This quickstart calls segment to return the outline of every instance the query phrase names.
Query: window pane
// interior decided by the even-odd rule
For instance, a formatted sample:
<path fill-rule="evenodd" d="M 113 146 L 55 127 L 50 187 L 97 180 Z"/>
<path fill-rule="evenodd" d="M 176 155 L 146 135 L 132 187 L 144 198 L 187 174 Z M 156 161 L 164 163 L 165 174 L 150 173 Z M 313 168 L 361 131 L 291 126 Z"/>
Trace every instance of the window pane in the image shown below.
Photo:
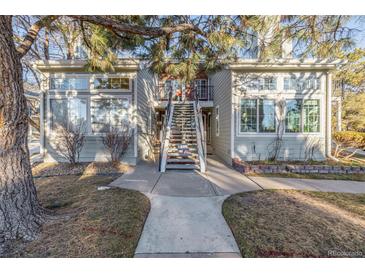
<path fill-rule="evenodd" d="M 129 78 L 125 77 L 122 78 L 118 77 L 114 77 L 112 78 L 96 78 L 94 82 L 94 88 L 97 89 L 130 89 L 129 82 Z"/>
<path fill-rule="evenodd" d="M 284 131 L 291 133 L 299 132 L 301 131 L 300 126 L 301 128 L 301 108 L 302 108 L 301 104 L 301 100 L 287 100 L 286 103 L 286 117 L 285 122 L 286 130 Z"/>
<path fill-rule="evenodd" d="M 259 102 L 259 131 L 262 132 L 274 132 L 276 131 L 275 110 L 275 104 L 274 100 L 264 100 L 260 99 Z"/>
<path fill-rule="evenodd" d="M 92 131 L 93 133 L 97 133 L 108 132 L 110 127 L 109 122 L 109 117 L 110 101 L 105 99 L 93 99 L 91 102 L 91 121 Z"/>
<path fill-rule="evenodd" d="M 67 104 L 67 100 L 65 99 L 52 99 L 50 100 L 51 114 L 51 128 L 52 130 L 56 130 L 61 127 L 67 127 L 67 121 L 68 113 Z"/>
<path fill-rule="evenodd" d="M 111 99 L 93 99 L 91 103 L 91 119 L 92 131 L 95 133 L 104 133 L 110 131 L 111 127 L 121 128 L 124 121 L 129 121 L 128 111 L 129 107 L 129 103 L 128 99 L 124 98 L 113 98 Z"/>
<path fill-rule="evenodd" d="M 89 79 L 87 78 L 51 78 L 50 81 L 50 89 L 70 90 L 76 89 L 77 90 L 89 89 L 88 88 Z"/>
<path fill-rule="evenodd" d="M 110 123 L 112 127 L 121 128 L 124 122 L 128 122 L 128 113 L 129 101 L 126 99 L 121 99 L 117 98 L 119 99 L 111 99 L 110 118 Z"/>
<path fill-rule="evenodd" d="M 72 99 L 50 99 L 51 113 L 51 126 L 52 130 L 56 130 L 62 127 L 69 128 L 72 126 L 82 126 L 84 132 L 87 128 L 87 99 L 72 98 Z"/>
<path fill-rule="evenodd" d="M 257 109 L 256 100 L 246 99 L 242 99 L 241 102 L 241 120 L 240 131 L 243 132 L 256 132 L 257 130 Z"/>
<path fill-rule="evenodd" d="M 83 131 L 86 131 L 87 125 L 87 99 L 74 98 L 69 100 L 68 101 L 68 119 L 69 127 L 72 126 L 81 126 Z"/>
<path fill-rule="evenodd" d="M 303 104 L 304 110 L 304 132 L 319 132 L 320 130 L 320 113 L 319 100 L 304 100 L 304 106 Z"/>

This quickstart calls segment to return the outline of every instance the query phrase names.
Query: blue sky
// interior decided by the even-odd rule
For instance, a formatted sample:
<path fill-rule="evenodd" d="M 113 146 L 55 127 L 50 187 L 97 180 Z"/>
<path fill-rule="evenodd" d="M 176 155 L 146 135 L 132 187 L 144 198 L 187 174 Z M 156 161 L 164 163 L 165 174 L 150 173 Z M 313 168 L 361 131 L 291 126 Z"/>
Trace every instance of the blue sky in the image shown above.
<path fill-rule="evenodd" d="M 350 28 L 355 28 L 361 30 L 359 31 L 354 32 L 354 40 L 356 44 L 356 47 L 360 47 L 365 48 L 365 16 L 355 16 L 349 21 L 348 26 Z"/>

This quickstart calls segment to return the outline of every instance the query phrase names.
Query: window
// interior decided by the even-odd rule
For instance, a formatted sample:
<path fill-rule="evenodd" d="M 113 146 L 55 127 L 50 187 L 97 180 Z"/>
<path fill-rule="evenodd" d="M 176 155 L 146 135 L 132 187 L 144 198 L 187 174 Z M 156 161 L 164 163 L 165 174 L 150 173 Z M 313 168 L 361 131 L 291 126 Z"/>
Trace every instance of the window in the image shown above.
<path fill-rule="evenodd" d="M 275 100 L 257 99 L 241 99 L 240 125 L 240 132 L 276 132 L 275 104 Z"/>
<path fill-rule="evenodd" d="M 87 78 L 51 78 L 50 81 L 50 89 L 69 90 L 85 90 L 89 88 L 89 79 Z"/>
<path fill-rule="evenodd" d="M 129 100 L 125 98 L 103 98 L 101 99 L 92 99 L 91 104 L 91 125 L 93 133 L 102 133 L 109 132 L 112 127 L 118 128 L 122 125 L 123 121 L 128 121 L 128 116 Z"/>
<path fill-rule="evenodd" d="M 299 79 L 293 76 L 294 77 L 285 77 L 284 80 L 284 90 L 294 90 L 299 91 L 312 89 L 312 90 L 321 88 L 320 87 L 320 83 L 319 79 L 314 77 L 302 78 Z"/>
<path fill-rule="evenodd" d="M 216 136 L 219 136 L 220 129 L 219 120 L 219 106 L 216 106 L 215 111 L 215 124 Z"/>
<path fill-rule="evenodd" d="M 51 126 L 52 130 L 56 130 L 62 127 L 69 128 L 72 126 L 77 126 L 82 125 L 85 131 L 87 128 L 87 99 L 75 98 L 70 99 L 50 99 L 51 115 Z"/>
<path fill-rule="evenodd" d="M 240 127 L 240 132 L 256 132 L 257 130 L 257 104 L 256 100 L 252 99 L 241 99 L 241 113 L 240 122 L 241 120 Z"/>
<path fill-rule="evenodd" d="M 129 78 L 125 77 L 120 77 L 118 78 L 115 77 L 111 78 L 96 78 L 94 82 L 94 88 L 97 89 L 122 89 L 129 90 L 130 88 Z"/>
<path fill-rule="evenodd" d="M 285 127 L 285 131 L 289 133 L 296 133 L 301 131 L 301 120 L 302 104 L 302 100 L 287 100 L 286 103 L 286 110 Z"/>
<path fill-rule="evenodd" d="M 205 100 L 209 99 L 208 88 L 208 80 L 206 79 L 197 79 L 195 80 L 194 81 L 194 86 L 196 87 L 196 91 L 199 99 Z"/>
<path fill-rule="evenodd" d="M 303 109 L 304 107 L 304 132 L 319 132 L 320 130 L 320 115 L 319 100 L 304 100 Z"/>
<path fill-rule="evenodd" d="M 277 88 L 277 82 L 275 77 L 249 77 L 246 84 L 247 90 L 276 90 Z"/>
<path fill-rule="evenodd" d="M 286 132 L 292 133 L 303 132 L 307 133 L 316 132 L 320 132 L 320 101 L 315 99 L 301 100 L 286 100 L 286 118 L 285 120 Z"/>
<path fill-rule="evenodd" d="M 276 132 L 276 128 L 275 109 L 275 104 L 274 100 L 266 100 L 260 99 L 259 102 L 259 132 Z"/>

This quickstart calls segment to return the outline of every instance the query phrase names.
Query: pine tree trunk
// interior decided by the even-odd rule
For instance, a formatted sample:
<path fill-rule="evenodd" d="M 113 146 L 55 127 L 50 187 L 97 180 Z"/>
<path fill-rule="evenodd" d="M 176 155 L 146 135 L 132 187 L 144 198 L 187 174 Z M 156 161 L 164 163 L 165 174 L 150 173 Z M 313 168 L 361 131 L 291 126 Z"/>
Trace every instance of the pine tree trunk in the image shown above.
<path fill-rule="evenodd" d="M 20 238 L 28 240 L 34 239 L 38 234 L 40 226 L 43 221 L 43 211 L 38 201 L 35 186 L 34 186 L 27 143 L 28 133 L 28 122 L 27 105 L 23 89 L 22 72 L 22 68 L 19 55 L 16 50 L 13 40 L 12 21 L 11 16 L 0 16 L 0 245 L 6 240 Z"/>

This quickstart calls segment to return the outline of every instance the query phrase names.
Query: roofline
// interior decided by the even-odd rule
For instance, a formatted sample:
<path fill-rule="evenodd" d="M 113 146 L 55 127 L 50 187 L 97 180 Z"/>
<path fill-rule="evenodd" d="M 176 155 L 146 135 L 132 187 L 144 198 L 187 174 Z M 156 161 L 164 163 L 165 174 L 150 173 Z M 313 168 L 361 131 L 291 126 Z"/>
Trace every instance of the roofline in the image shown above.
<path fill-rule="evenodd" d="M 37 61 L 34 63 L 34 67 L 40 71 L 45 72 L 64 69 L 66 70 L 71 69 L 75 70 L 80 69 L 80 70 L 84 69 L 87 62 L 86 60 L 49 60 L 47 61 Z M 132 59 L 127 58 L 123 59 L 118 59 L 118 61 L 112 66 L 116 69 L 137 70 L 138 70 L 140 62 L 140 60 L 138 59 Z"/>
<path fill-rule="evenodd" d="M 242 59 L 235 62 L 227 65 L 227 69 L 238 70 L 251 70 L 255 69 L 260 70 L 284 70 L 288 69 L 301 70 L 305 69 L 310 70 L 333 70 L 339 65 L 345 62 L 341 60 L 333 60 L 331 61 L 327 59 L 273 59 L 269 60 L 249 59 Z"/>

